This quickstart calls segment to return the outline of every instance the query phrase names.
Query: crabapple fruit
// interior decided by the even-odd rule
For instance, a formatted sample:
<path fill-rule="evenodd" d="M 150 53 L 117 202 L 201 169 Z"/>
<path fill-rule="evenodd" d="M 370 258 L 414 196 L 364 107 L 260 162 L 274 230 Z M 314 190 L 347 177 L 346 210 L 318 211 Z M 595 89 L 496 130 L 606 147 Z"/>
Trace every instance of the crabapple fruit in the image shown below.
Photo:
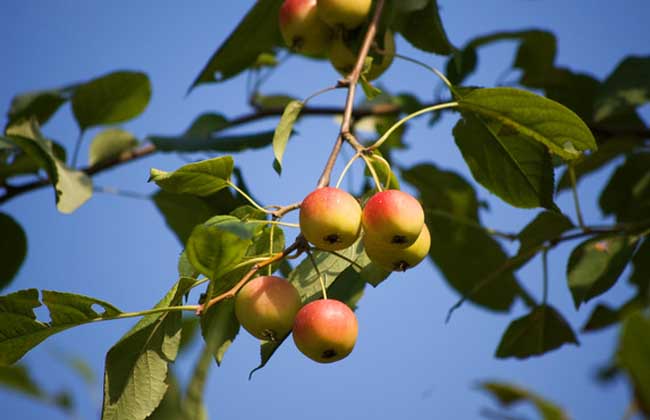
<path fill-rule="evenodd" d="M 348 247 L 356 241 L 360 233 L 362 210 L 357 200 L 350 194 L 340 189 L 331 187 L 324 187 L 315 190 L 306 197 L 301 204 L 299 218 L 301 232 L 307 240 L 319 248 L 330 251 L 343 249 Z"/>
<path fill-rule="evenodd" d="M 410 194 L 397 190 L 387 190 L 377 193 L 370 198 L 364 207 L 362 215 L 362 222 L 367 240 L 382 246 L 395 249 L 408 247 L 416 241 L 420 235 L 424 225 L 424 212 L 420 203 Z"/>
<path fill-rule="evenodd" d="M 353 29 L 359 26 L 366 20 L 371 8 L 372 0 L 317 0 L 317 4 L 318 14 L 321 19 L 329 25 L 333 27 L 342 27 L 348 30 Z"/>
<path fill-rule="evenodd" d="M 298 349 L 309 358 L 321 363 L 329 363 L 343 359 L 350 354 L 355 345 L 358 333 L 358 323 L 355 314 L 347 305 L 340 301 L 331 299 L 315 300 L 301 308 L 296 316 L 293 328 L 293 339 Z"/>
<path fill-rule="evenodd" d="M 363 241 L 366 253 L 371 260 L 380 267 L 390 271 L 404 271 L 417 265 L 425 258 L 429 251 L 431 242 L 430 233 L 426 225 L 424 225 L 418 239 L 411 245 L 405 248 L 397 249 L 375 242 L 364 236 Z"/>
<path fill-rule="evenodd" d="M 328 49 L 332 38 L 332 31 L 327 24 L 318 17 L 316 6 L 316 0 L 285 0 L 280 9 L 279 14 L 279 25 L 281 33 L 286 44 L 295 51 L 309 55 L 324 55 Z"/>
<path fill-rule="evenodd" d="M 301 299 L 295 287 L 285 279 L 274 276 L 260 276 L 248 282 L 238 293 L 235 300 L 235 314 L 241 325 L 251 334 L 260 339 L 271 341 L 278 341 L 288 334 L 292 327 L 295 317 L 301 306 Z"/>

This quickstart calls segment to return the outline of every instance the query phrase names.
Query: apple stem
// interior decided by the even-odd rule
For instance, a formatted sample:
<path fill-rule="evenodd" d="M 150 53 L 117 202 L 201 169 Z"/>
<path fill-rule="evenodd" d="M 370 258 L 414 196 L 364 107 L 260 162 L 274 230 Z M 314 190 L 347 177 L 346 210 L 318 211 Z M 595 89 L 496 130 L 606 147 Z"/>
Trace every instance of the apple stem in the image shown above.
<path fill-rule="evenodd" d="M 446 102 L 427 107 L 413 113 L 405 117 L 396 123 L 388 130 L 372 145 L 367 148 L 367 150 L 375 150 L 379 148 L 393 133 L 396 130 L 401 126 L 410 120 L 416 117 L 426 113 L 433 112 L 444 109 L 457 107 L 459 104 L 456 102 Z"/>
<path fill-rule="evenodd" d="M 337 188 L 339 188 L 345 176 L 351 167 L 354 162 L 360 157 L 361 157 L 361 153 L 357 152 L 348 162 L 344 168 L 340 176 L 339 177 L 337 182 L 335 186 Z"/>
<path fill-rule="evenodd" d="M 300 234 L 297 239 L 289 247 L 285 248 L 283 252 L 274 255 L 252 266 L 248 272 L 242 278 L 238 283 L 229 290 L 211 299 L 202 305 L 198 306 L 196 313 L 199 316 L 206 312 L 210 307 L 219 302 L 226 299 L 235 297 L 238 291 L 260 270 L 265 267 L 269 266 L 286 258 L 295 258 L 309 248 L 305 240 Z M 296 250 L 296 255 L 291 256 L 289 255 Z"/>
<path fill-rule="evenodd" d="M 325 280 L 323 276 L 318 267 L 318 265 L 310 249 L 306 249 L 306 251 L 311 262 L 318 276 L 320 282 L 322 293 L 323 300 L 324 299 L 328 299 L 327 295 L 326 284 Z"/>

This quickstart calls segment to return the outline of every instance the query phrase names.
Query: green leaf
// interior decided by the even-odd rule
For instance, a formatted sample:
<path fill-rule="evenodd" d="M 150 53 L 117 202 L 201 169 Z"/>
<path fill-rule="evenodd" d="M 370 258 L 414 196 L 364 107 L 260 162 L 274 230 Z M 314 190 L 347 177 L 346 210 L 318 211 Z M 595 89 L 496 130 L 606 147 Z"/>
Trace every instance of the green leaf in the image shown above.
<path fill-rule="evenodd" d="M 13 391 L 32 398 L 47 404 L 52 404 L 64 410 L 71 410 L 71 404 L 70 395 L 66 392 L 54 394 L 50 394 L 39 386 L 32 377 L 26 366 L 20 365 L 14 366 L 0 366 L 0 386 Z"/>
<path fill-rule="evenodd" d="M 305 258 L 289 275 L 288 280 L 295 286 L 299 293 L 304 304 L 317 299 L 321 297 L 321 286 L 318 273 L 315 269 L 313 264 L 310 258 Z M 323 278 L 326 287 L 329 287 L 341 273 L 349 267 L 351 263 L 345 259 L 324 251 L 313 251 L 313 258 Z M 350 247 L 337 252 L 352 261 L 356 261 L 363 253 L 363 247 L 360 240 Z"/>
<path fill-rule="evenodd" d="M 167 172 L 152 168 L 150 172 L 149 182 L 153 181 L 160 187 L 166 191 L 173 193 L 183 193 L 201 196 L 206 196 L 214 193 L 224 188 L 228 187 L 233 170 L 234 164 L 232 157 L 228 156 L 219 157 L 185 165 L 173 172 Z"/>
<path fill-rule="evenodd" d="M 214 281 L 224 274 L 231 270 L 237 264 L 242 261 L 251 242 L 251 237 L 244 236 L 217 224 L 218 225 L 199 225 L 195 227 L 187 243 L 185 251 L 190 262 L 198 271 Z"/>
<path fill-rule="evenodd" d="M 184 138 L 203 137 L 207 137 L 228 127 L 228 120 L 223 114 L 209 113 L 204 113 L 197 117 L 183 135 Z"/>
<path fill-rule="evenodd" d="M 583 242 L 574 249 L 569 258 L 567 268 L 568 285 L 571 291 L 576 308 L 593 298 L 600 295 L 610 289 L 616 282 L 633 256 L 638 239 L 624 236 L 614 236 L 610 237 L 600 236 Z"/>
<path fill-rule="evenodd" d="M 519 359 L 523 359 L 533 356 L 538 356 L 558 348 L 568 343 L 580 345 L 571 327 L 563 317 L 552 306 L 542 305 L 535 308 L 528 314 L 515 320 L 509 325 L 502 338 L 495 355 L 498 358 L 514 357 Z"/>
<path fill-rule="evenodd" d="M 192 231 L 195 226 L 204 222 L 215 214 L 227 214 L 245 202 L 239 196 L 226 189 L 224 189 L 205 197 L 198 197 L 187 194 L 176 194 L 161 190 L 155 193 L 152 198 L 158 209 L 163 216 L 167 225 L 174 233 L 177 237 L 180 243 L 184 245 L 187 241 Z"/>
<path fill-rule="evenodd" d="M 50 181 L 55 189 L 57 209 L 63 213 L 72 213 L 92 196 L 92 182 L 86 174 L 69 168 L 55 156 L 51 144 L 45 141 L 35 120 L 8 127 L 6 140 L 20 148 L 38 163 L 39 167 L 43 168 L 47 173 Z"/>
<path fill-rule="evenodd" d="M 0 297 L 0 366 L 11 365 L 20 359 L 31 349 L 50 336 L 75 326 L 95 321 L 102 318 L 108 318 L 120 315 L 120 311 L 110 304 L 97 299 L 79 295 L 49 291 L 42 291 L 42 302 L 49 310 L 51 322 L 42 322 L 36 319 L 34 308 L 40 307 L 39 292 L 35 289 L 28 289 Z M 93 309 L 93 305 L 99 305 L 105 312 L 99 313 Z"/>
<path fill-rule="evenodd" d="M 534 405 L 543 420 L 569 420 L 568 416 L 561 408 L 536 394 L 527 390 L 512 384 L 496 382 L 483 382 L 478 386 L 489 393 L 504 407 L 509 407 L 520 402 L 528 402 Z"/>
<path fill-rule="evenodd" d="M 545 87 L 549 84 L 548 76 L 554 76 L 558 70 L 553 65 L 556 52 L 556 41 L 552 33 L 533 29 L 533 30 L 497 32 L 477 37 L 469 41 L 461 51 L 456 51 L 447 64 L 446 69 L 448 77 L 453 85 L 459 85 L 476 69 L 478 62 L 477 50 L 482 47 L 503 41 L 520 41 L 512 66 L 522 70 L 520 83 L 528 86 Z"/>
<path fill-rule="evenodd" d="M 286 95 L 278 94 L 280 95 L 262 95 L 258 93 L 253 97 L 253 103 L 255 108 L 261 110 L 267 110 L 284 109 L 291 102 L 297 100 L 294 97 Z"/>
<path fill-rule="evenodd" d="M 15 96 L 12 100 L 7 116 L 7 122 L 6 126 L 8 127 L 22 120 L 27 120 L 33 118 L 41 125 L 45 124 L 58 110 L 63 104 L 69 100 L 77 85 L 73 85 L 64 88 L 43 90 L 30 92 Z"/>
<path fill-rule="evenodd" d="M 115 128 L 110 128 L 101 132 L 94 137 L 91 143 L 89 151 L 89 165 L 93 166 L 105 161 L 118 157 L 120 154 L 137 146 L 138 142 L 134 135 L 126 130 Z"/>
<path fill-rule="evenodd" d="M 138 72 L 126 71 L 118 71 L 92 80 L 77 87 L 72 97 L 72 108 L 76 121 L 82 130 L 94 126 L 120 123 L 131 119 L 142 113 L 148 105 L 151 95 L 151 84 L 146 74 Z"/>
<path fill-rule="evenodd" d="M 0 366 L 0 387 L 7 388 L 32 397 L 41 398 L 45 397 L 45 393 L 32 378 L 26 366 L 22 365 L 16 365 L 14 366 Z"/>
<path fill-rule="evenodd" d="M 561 213 L 544 211 L 536 216 L 536 218 L 532 221 L 517 235 L 520 242 L 520 246 L 517 255 L 521 256 L 530 251 L 542 245 L 546 242 L 558 238 L 562 233 L 575 228 L 571 220 Z"/>
<path fill-rule="evenodd" d="M 148 420 L 183 420 L 181 392 L 178 382 L 172 371 L 170 371 L 167 378 L 168 388 L 161 402 L 151 415 L 146 418 Z"/>
<path fill-rule="evenodd" d="M 617 309 L 613 309 L 609 306 L 604 304 L 599 304 L 596 306 L 582 329 L 583 332 L 588 332 L 599 331 L 613 325 L 626 318 L 627 315 L 636 311 L 642 308 L 642 305 L 637 298 L 633 298 Z"/>
<path fill-rule="evenodd" d="M 578 158 L 583 150 L 597 150 L 595 139 L 586 124 L 574 113 L 563 105 L 549 99 L 525 91 L 512 88 L 484 88 L 472 90 L 458 99 L 459 106 L 462 110 L 472 112 L 483 117 L 495 124 L 500 124 L 499 130 L 509 131 L 522 137 L 539 142 L 547 146 L 551 152 L 567 160 L 572 160 Z"/>
<path fill-rule="evenodd" d="M 626 154 L 634 150 L 639 144 L 639 140 L 634 137 L 622 137 L 609 140 L 599 146 L 598 150 L 578 160 L 574 166 L 574 169 L 577 181 L 583 177 L 603 167 L 621 155 Z M 557 187 L 558 192 L 571 188 L 571 183 L 568 168 L 560 178 Z"/>
<path fill-rule="evenodd" d="M 366 281 L 358 270 L 353 266 L 350 266 L 344 270 L 328 288 L 327 291 L 329 299 L 335 299 L 345 303 L 354 311 L 358 308 L 358 304 L 364 293 Z"/>
<path fill-rule="evenodd" d="M 497 311 L 506 311 L 510 308 L 519 289 L 511 270 L 503 270 L 507 263 L 507 256 L 499 244 L 480 225 L 478 214 L 478 202 L 475 191 L 467 181 L 457 174 L 440 170 L 432 165 L 419 165 L 402 173 L 404 179 L 418 189 L 426 213 L 427 223 L 432 239 L 429 255 L 451 286 L 465 297 L 478 304 Z"/>
<path fill-rule="evenodd" d="M 160 403 L 167 389 L 168 364 L 175 360 L 180 343 L 182 320 L 181 312 L 165 312 L 145 316 L 110 349 L 106 357 L 104 379 L 104 400 L 102 410 L 102 420 L 121 419 L 119 420 L 143 419 L 150 415 Z M 154 308 L 164 308 L 181 304 L 184 295 L 188 292 L 195 281 L 194 279 L 181 278 Z"/>
<path fill-rule="evenodd" d="M 274 131 L 266 131 L 262 133 L 227 136 L 221 136 L 213 137 L 209 136 L 201 137 L 187 137 L 189 136 L 175 137 L 151 136 L 147 138 L 155 145 L 157 150 L 165 152 L 192 152 L 207 151 L 230 152 L 238 152 L 253 149 L 264 148 L 272 143 L 274 136 Z"/>
<path fill-rule="evenodd" d="M 617 355 L 618 364 L 625 370 L 630 377 L 635 388 L 640 408 L 646 415 L 650 415 L 650 319 L 642 314 L 640 311 L 628 317 L 623 324 Z"/>
<path fill-rule="evenodd" d="M 27 251 L 27 239 L 25 233 L 20 225 L 9 215 L 0 212 L 0 231 L 3 235 L 0 235 L 0 255 L 2 255 L 2 264 L 0 264 L 0 291 L 9 285 L 21 266 L 25 258 Z"/>
<path fill-rule="evenodd" d="M 274 166 L 279 175 L 280 173 L 281 175 L 283 158 L 288 141 L 292 133 L 294 125 L 305 103 L 295 100 L 289 103 L 286 107 L 275 131 L 273 139 L 273 149 L 275 160 Z"/>
<path fill-rule="evenodd" d="M 441 55 L 450 55 L 455 49 L 448 38 L 444 28 L 440 17 L 438 4 L 437 0 L 429 0 L 424 8 L 421 4 L 411 5 L 401 10 L 409 12 L 399 16 L 397 23 L 398 30 L 411 45 L 421 50 Z"/>
<path fill-rule="evenodd" d="M 235 315 L 234 308 L 234 299 L 229 299 L 212 306 L 201 318 L 201 332 L 206 344 L 206 350 L 209 354 L 208 360 L 214 359 L 219 366 L 222 362 L 225 353 L 236 337 L 240 329 L 240 325 Z"/>
<path fill-rule="evenodd" d="M 369 162 L 375 170 L 380 181 L 382 185 L 385 189 L 400 189 L 400 185 L 399 181 L 392 170 L 389 164 L 384 160 L 379 152 L 375 151 L 372 155 L 368 157 Z M 371 176 L 371 174 L 367 167 L 364 172 L 366 176 Z"/>
<path fill-rule="evenodd" d="M 236 28 L 211 57 L 191 86 L 190 90 L 200 84 L 214 82 L 222 82 L 240 73 L 256 63 L 261 53 L 272 53 L 273 47 L 283 45 L 277 17 L 283 0 L 262 0 L 256 2 Z"/>
<path fill-rule="evenodd" d="M 554 177 L 553 168 L 550 156 L 545 146 L 526 137 L 493 120 L 487 120 L 471 114 L 465 114 L 455 127 L 453 133 L 457 144 L 475 179 L 487 189 L 511 205 L 524 208 L 544 207 L 551 209 L 556 207 L 553 201 Z"/>
<path fill-rule="evenodd" d="M 595 121 L 600 121 L 610 116 L 626 112 L 633 108 L 648 102 L 650 102 L 650 56 L 643 57 L 629 56 L 624 59 L 610 76 L 606 79 L 601 88 L 598 97 L 595 108 L 594 117 Z"/>
<path fill-rule="evenodd" d="M 650 153 L 640 153 L 631 156 L 622 164 L 618 167 L 602 192 L 599 201 L 600 207 L 605 215 L 615 215 L 618 221 L 637 221 L 649 219 L 650 211 Z"/>

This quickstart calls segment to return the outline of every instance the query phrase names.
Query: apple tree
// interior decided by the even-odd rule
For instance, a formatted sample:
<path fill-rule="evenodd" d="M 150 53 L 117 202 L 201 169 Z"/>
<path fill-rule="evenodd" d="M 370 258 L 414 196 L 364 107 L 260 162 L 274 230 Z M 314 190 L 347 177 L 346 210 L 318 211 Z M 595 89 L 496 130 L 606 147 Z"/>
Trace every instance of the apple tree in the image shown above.
<path fill-rule="evenodd" d="M 151 157 L 148 181 L 156 186 L 152 199 L 183 251 L 163 258 L 177 258 L 176 280 L 154 306 L 131 312 L 97 297 L 12 282 L 27 254 L 27 236 L 14 214 L 0 209 L 0 287 L 9 291 L 0 298 L 0 385 L 67 409 L 71 404 L 68 394 L 48 394 L 29 376 L 27 354 L 49 337 L 78 326 L 133 318 L 137 321 L 105 354 L 101 419 L 203 419 L 210 399 L 203 394 L 210 366 L 221 362 L 236 337 L 249 333 L 260 340 L 260 360 L 251 377 L 271 363 L 278 348 L 294 345 L 314 362 L 335 363 L 351 354 L 361 329 L 354 312 L 367 288 L 379 288 L 421 263 L 433 265 L 457 296 L 445 316 L 453 329 L 453 316 L 467 304 L 510 317 L 493 352 L 497 360 L 542 357 L 580 343 L 580 336 L 614 326 L 619 331 L 610 362 L 601 373 L 601 381 L 623 378 L 629 385 L 629 416 L 650 417 L 650 131 L 639 109 L 650 101 L 650 57 L 630 56 L 612 66 L 612 73 L 601 79 L 556 64 L 557 41 L 551 32 L 537 29 L 477 34 L 462 46 L 448 37 L 437 0 L 258 0 L 242 17 L 189 84 L 189 93 L 242 77 L 248 80 L 249 113 L 232 118 L 226 111 L 202 113 L 178 136 L 149 135 L 142 141 L 119 125 L 145 113 L 155 87 L 145 72 L 120 69 L 61 87 L 16 94 L 9 105 L 0 145 L 0 206 L 45 188 L 53 191 L 52 207 L 71 216 L 98 191 L 94 178 L 100 173 L 122 170 L 132 162 Z M 254 150 L 268 153 L 270 164 L 281 177 L 295 139 L 302 136 L 300 123 L 321 116 L 338 117 L 339 127 L 331 134 L 329 156 L 309 156 L 313 191 L 290 202 L 259 203 L 255 168 L 237 164 L 239 157 Z M 399 159 L 399 153 L 421 139 L 409 138 L 409 126 L 426 118 L 431 130 L 447 117 L 456 119 L 449 135 L 462 156 L 468 177 L 431 154 L 416 164 Z M 283 73 L 288 56 L 332 67 L 337 72 L 316 91 L 293 95 L 273 93 L 271 75 Z M 477 87 L 468 81 L 479 68 L 479 53 L 506 40 L 517 45 L 511 65 L 518 77 L 512 82 Z M 569 418 L 561 408 L 530 390 L 502 381 L 484 381 L 479 386 L 505 408 L 519 401 L 529 402 L 545 420 Z M 401 88 L 382 84 L 382 76 L 399 60 L 431 75 L 430 89 L 393 93 Z M 490 227 L 481 220 L 488 204 L 479 197 L 489 195 L 504 204 L 527 212 L 528 222 L 518 230 Z M 200 335 L 203 347 L 186 384 L 179 385 L 172 367 L 185 341 Z M 56 142 L 48 136 L 48 121 L 67 105 L 78 128 L 77 141 Z M 532 293 L 518 273 L 533 262 L 541 264 L 541 294 Z M 583 178 L 606 172 L 595 203 L 581 201 Z M 559 308 L 548 296 L 549 283 L 561 282 L 575 308 Z M 614 307 L 601 300 L 615 285 L 624 282 L 632 292 L 626 302 Z M 159 166 L 155 158 L 166 152 L 193 158 L 173 168 Z M 590 309 L 585 325 L 571 325 L 565 312 Z M 339 106 L 322 106 L 318 101 L 331 92 L 345 92 Z M 599 207 L 602 220 L 588 220 L 582 209 Z M 565 279 L 549 278 L 551 266 L 565 266 Z M 571 206 L 557 204 L 560 193 L 571 195 Z M 560 246 L 572 247 L 567 259 L 554 252 Z M 402 55 L 397 48 L 404 43 L 417 55 Z M 515 305 L 526 308 L 522 316 L 511 315 Z M 90 141 L 87 160 L 79 152 Z M 260 130 L 260 123 L 272 121 L 272 127 Z"/>

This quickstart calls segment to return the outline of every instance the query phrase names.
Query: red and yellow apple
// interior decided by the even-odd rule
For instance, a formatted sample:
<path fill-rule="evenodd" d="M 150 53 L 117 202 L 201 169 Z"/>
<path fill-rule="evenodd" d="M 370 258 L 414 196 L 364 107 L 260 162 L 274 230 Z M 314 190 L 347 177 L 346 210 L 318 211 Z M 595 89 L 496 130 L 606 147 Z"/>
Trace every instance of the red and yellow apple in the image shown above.
<path fill-rule="evenodd" d="M 285 0 L 280 9 L 279 14 L 279 27 L 284 40 L 288 47 L 297 52 L 309 55 L 325 55 L 328 49 L 332 38 L 332 31 L 330 27 L 318 17 L 316 4 L 317 0 Z"/>
<path fill-rule="evenodd" d="M 296 316 L 293 328 L 293 339 L 298 349 L 309 358 L 321 363 L 331 363 L 342 359 L 349 355 L 355 346 L 358 333 L 358 323 L 354 313 L 347 305 L 337 300 L 325 299 L 314 301 L 302 307 Z"/>
<path fill-rule="evenodd" d="M 380 267 L 390 271 L 404 271 L 417 265 L 425 258 L 429 251 L 431 242 L 430 233 L 426 225 L 424 225 L 418 238 L 413 244 L 405 248 L 398 249 L 375 242 L 364 235 L 363 241 L 366 253 L 371 260 Z"/>
<path fill-rule="evenodd" d="M 375 194 L 369 199 L 364 207 L 362 215 L 362 222 L 367 242 L 390 249 L 406 248 L 414 243 L 421 234 L 424 224 L 424 212 L 420 203 L 410 194 L 397 190 L 387 190 Z"/>
<path fill-rule="evenodd" d="M 295 287 L 285 279 L 274 276 L 260 276 L 248 282 L 238 293 L 235 300 L 235 314 L 240 323 L 249 333 L 257 338 L 270 341 L 280 340 L 291 331 L 295 317 L 301 306 L 301 299 Z"/>
<path fill-rule="evenodd" d="M 331 251 L 347 248 L 356 241 L 360 233 L 362 210 L 357 200 L 350 194 L 340 189 L 331 187 L 318 188 L 309 195 L 301 202 L 299 218 L 301 232 L 307 240 L 319 248 Z"/>
<path fill-rule="evenodd" d="M 329 25 L 333 27 L 341 27 L 348 30 L 353 29 L 361 25 L 367 18 L 371 9 L 372 4 L 372 0 L 317 0 L 317 4 L 318 14 L 321 19 Z"/>

